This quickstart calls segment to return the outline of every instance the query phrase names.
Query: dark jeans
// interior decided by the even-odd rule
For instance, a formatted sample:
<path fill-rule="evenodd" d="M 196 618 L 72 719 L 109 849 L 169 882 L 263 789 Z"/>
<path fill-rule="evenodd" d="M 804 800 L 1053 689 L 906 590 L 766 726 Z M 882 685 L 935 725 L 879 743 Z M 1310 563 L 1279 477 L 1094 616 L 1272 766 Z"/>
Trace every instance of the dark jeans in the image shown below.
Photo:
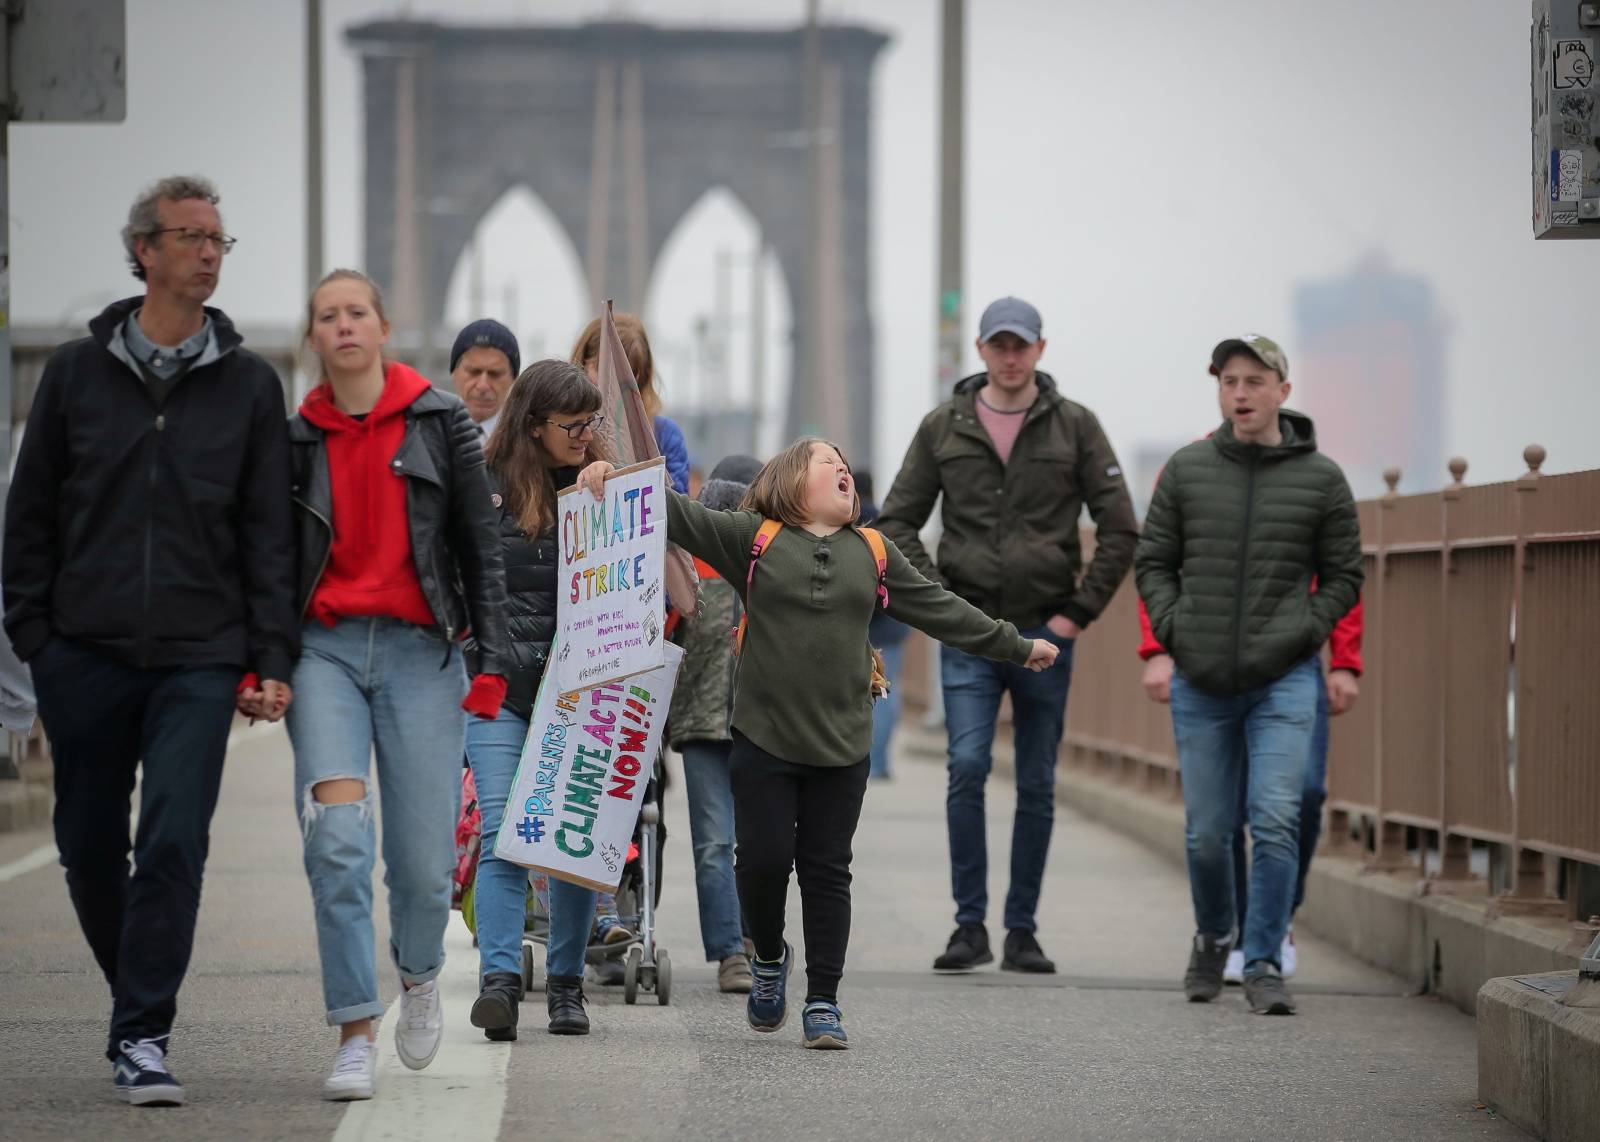
<path fill-rule="evenodd" d="M 1037 674 L 1023 667 L 971 655 L 947 646 L 941 648 L 941 679 L 948 735 L 947 822 L 956 923 L 984 923 L 988 904 L 988 871 L 984 788 L 992 766 L 992 750 L 1001 695 L 1010 692 L 1013 714 L 1016 804 L 1011 847 L 1010 883 L 1003 919 L 1007 929 L 1033 930 L 1053 825 L 1057 755 L 1062 736 L 1075 642 L 1059 638 L 1044 627 L 1022 633 L 1025 638 L 1047 638 L 1060 649 L 1055 665 Z"/>
<path fill-rule="evenodd" d="M 1299 862 L 1292 908 L 1295 912 L 1304 902 L 1306 879 L 1322 830 L 1322 811 L 1327 795 L 1327 765 L 1329 741 L 1329 711 L 1325 676 L 1317 694 L 1316 718 L 1300 811 Z M 1234 874 L 1239 928 L 1243 931 L 1248 911 L 1249 867 L 1245 852 L 1246 786 L 1242 781 L 1240 792 L 1240 822 L 1233 839 Z"/>
<path fill-rule="evenodd" d="M 162 1037 L 170 1032 L 191 953 L 212 815 L 217 801 L 240 670 L 226 665 L 139 669 L 111 659 L 93 648 L 56 636 L 31 661 L 40 712 L 54 754 L 55 836 L 72 902 L 89 945 L 112 990 L 113 1006 L 107 1054 L 114 1059 L 120 1042 Z M 130 797 L 142 761 L 138 831 L 130 843 Z M 135 862 L 130 878 L 128 858 L 131 848 Z"/>
<path fill-rule="evenodd" d="M 844 967 L 851 922 L 851 847 L 868 779 L 869 759 L 843 767 L 799 764 L 776 758 L 733 730 L 732 774 L 737 840 L 736 863 L 740 905 L 760 960 L 778 960 L 783 954 L 786 903 L 790 870 L 794 868 L 800 888 L 807 959 L 808 999 L 835 1000 Z"/>

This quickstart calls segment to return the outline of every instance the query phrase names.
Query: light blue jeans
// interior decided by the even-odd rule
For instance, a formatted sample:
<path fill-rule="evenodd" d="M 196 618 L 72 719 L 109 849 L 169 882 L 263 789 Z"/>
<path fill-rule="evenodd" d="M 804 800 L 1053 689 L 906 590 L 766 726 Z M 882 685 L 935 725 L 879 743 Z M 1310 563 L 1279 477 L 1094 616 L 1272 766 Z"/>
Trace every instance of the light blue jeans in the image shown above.
<path fill-rule="evenodd" d="M 890 748 L 901 705 L 901 688 L 905 640 L 881 646 L 880 651 L 884 661 L 885 672 L 891 684 L 889 694 L 873 704 L 873 736 L 870 757 L 869 776 L 875 778 L 887 778 L 891 777 L 890 760 Z"/>
<path fill-rule="evenodd" d="M 387 618 L 344 619 L 331 629 L 314 620 L 303 627 L 303 651 L 292 680 L 294 695 L 286 720 L 295 756 L 295 791 L 302 825 L 304 864 L 311 886 L 328 1023 L 338 1025 L 381 1015 L 372 924 L 372 881 L 377 845 L 370 767 L 374 751 L 384 819 L 383 850 L 390 922 L 390 957 L 403 978 L 417 984 L 436 978 L 444 963 L 443 936 L 449 916 L 465 714 L 459 707 L 468 687 L 460 650 L 425 628 Z M 314 798 L 317 783 L 343 777 L 365 782 L 365 795 L 355 803 L 325 804 Z"/>
<path fill-rule="evenodd" d="M 712 963 L 743 950 L 742 923 L 734 868 L 735 820 L 731 773 L 732 740 L 726 741 L 686 741 L 679 745 L 684 770 L 701 934 L 707 960 Z"/>
<path fill-rule="evenodd" d="M 476 787 L 483 826 L 474 896 L 481 973 L 520 973 L 529 868 L 499 859 L 493 852 L 530 723 L 503 707 L 495 721 L 470 718 L 466 734 L 466 751 Z M 585 952 L 596 906 L 596 891 L 549 876 L 550 935 L 546 970 L 548 976 L 577 976 L 583 973 Z"/>
<path fill-rule="evenodd" d="M 1252 844 L 1249 903 L 1241 947 L 1247 971 L 1265 962 L 1278 969 L 1281 945 L 1290 922 L 1298 872 L 1300 816 L 1317 710 L 1317 690 L 1322 684 L 1319 660 L 1313 655 L 1267 686 L 1235 696 L 1220 696 L 1197 689 L 1176 671 L 1171 682 L 1171 708 L 1185 803 L 1187 856 L 1196 929 L 1210 937 L 1223 940 L 1235 931 L 1236 915 L 1232 839 L 1239 820 L 1241 781 Z"/>

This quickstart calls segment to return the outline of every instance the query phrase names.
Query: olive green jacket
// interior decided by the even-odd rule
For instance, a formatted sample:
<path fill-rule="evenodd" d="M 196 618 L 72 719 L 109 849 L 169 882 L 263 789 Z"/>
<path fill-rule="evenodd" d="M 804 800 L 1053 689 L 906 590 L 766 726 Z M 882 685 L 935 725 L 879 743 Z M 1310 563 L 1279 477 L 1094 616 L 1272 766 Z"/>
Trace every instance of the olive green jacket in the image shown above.
<path fill-rule="evenodd" d="M 1319 649 L 1338 620 L 1357 602 L 1364 577 L 1359 523 L 1349 487 L 1338 464 L 1317 451 L 1313 425 L 1307 416 L 1281 410 L 1282 443 L 1275 446 L 1241 444 L 1227 422 L 1208 438 L 1181 448 L 1166 464 L 1148 512 L 1135 559 L 1137 583 L 1156 636 L 1185 678 L 1201 690 L 1231 696 L 1266 686 Z"/>
<path fill-rule="evenodd" d="M 982 373 L 960 381 L 952 398 L 924 417 L 884 503 L 878 526 L 924 576 L 939 582 L 987 614 L 1010 621 L 1023 630 L 1037 628 L 1058 613 L 1085 627 L 1102 612 L 1130 567 L 1139 529 L 1121 468 L 1100 424 L 1088 409 L 1062 396 L 1049 374 L 1036 373 L 1039 394 L 1026 416 L 1006 464 L 977 417 L 976 398 L 988 378 Z M 917 535 L 942 494 L 942 534 L 934 560 Z M 1086 504 L 1096 525 L 1096 553 L 1084 570 L 1078 520 Z"/>

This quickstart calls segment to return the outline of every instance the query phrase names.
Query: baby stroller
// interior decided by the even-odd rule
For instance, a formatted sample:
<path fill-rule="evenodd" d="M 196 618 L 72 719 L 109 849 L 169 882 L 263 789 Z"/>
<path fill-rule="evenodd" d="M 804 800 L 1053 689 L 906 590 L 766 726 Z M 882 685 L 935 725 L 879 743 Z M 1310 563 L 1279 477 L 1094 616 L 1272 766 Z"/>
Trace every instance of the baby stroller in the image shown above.
<path fill-rule="evenodd" d="M 669 1005 L 671 992 L 671 961 L 667 951 L 655 942 L 655 915 L 661 894 L 660 870 L 666 835 L 662 812 L 663 757 L 658 755 L 643 797 L 640 813 L 615 897 L 619 922 L 633 934 L 630 939 L 616 943 L 591 942 L 585 953 L 586 964 L 597 966 L 620 959 L 623 967 L 623 995 L 627 1004 L 636 1004 L 640 990 L 655 994 L 659 1006 Z M 457 901 L 469 930 L 475 931 L 474 895 L 477 847 L 481 842 L 481 827 L 469 773 L 464 787 L 462 820 L 458 827 Z M 534 882 L 544 874 L 530 872 L 521 960 L 522 992 L 532 990 L 535 982 L 534 945 L 549 945 L 549 910 Z"/>

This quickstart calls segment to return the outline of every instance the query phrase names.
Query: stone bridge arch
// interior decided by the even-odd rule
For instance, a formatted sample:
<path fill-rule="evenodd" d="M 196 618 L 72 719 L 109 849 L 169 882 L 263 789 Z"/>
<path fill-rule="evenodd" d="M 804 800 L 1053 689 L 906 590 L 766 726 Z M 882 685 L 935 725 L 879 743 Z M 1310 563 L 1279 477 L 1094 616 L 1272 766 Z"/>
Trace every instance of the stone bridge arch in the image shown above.
<path fill-rule="evenodd" d="M 888 37 L 863 27 L 831 26 L 821 30 L 817 156 L 809 155 L 803 29 L 772 31 L 671 28 L 635 23 L 595 23 L 578 26 L 460 26 L 411 21 L 382 21 L 352 27 L 346 38 L 363 58 L 367 269 L 391 295 L 396 325 L 414 336 L 439 325 L 448 277 L 482 217 L 510 188 L 523 183 L 545 203 L 580 253 L 592 305 L 613 296 L 621 308 L 638 308 L 664 243 L 682 217 L 710 188 L 725 185 L 755 216 L 789 286 L 795 335 L 788 431 L 826 431 L 863 456 L 871 443 L 874 329 L 870 314 L 870 142 L 872 65 Z"/>

